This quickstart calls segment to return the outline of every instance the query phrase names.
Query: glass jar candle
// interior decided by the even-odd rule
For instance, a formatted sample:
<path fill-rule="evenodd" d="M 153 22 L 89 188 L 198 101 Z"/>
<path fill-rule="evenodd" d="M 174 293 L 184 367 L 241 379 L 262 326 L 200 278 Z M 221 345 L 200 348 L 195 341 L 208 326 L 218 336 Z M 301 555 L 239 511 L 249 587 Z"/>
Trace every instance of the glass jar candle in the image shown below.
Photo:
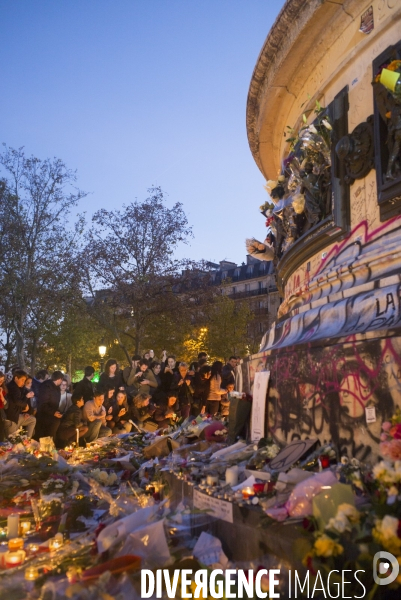
<path fill-rule="evenodd" d="M 15 537 L 17 538 L 10 539 L 8 542 L 8 550 L 12 552 L 15 551 L 19 550 L 23 550 L 24 546 L 24 542 L 23 538 Z"/>
<path fill-rule="evenodd" d="M 20 532 L 22 536 L 25 536 L 31 529 L 31 522 L 29 521 L 24 521 L 20 522 Z"/>
<path fill-rule="evenodd" d="M 11 552 L 13 551 L 8 551 L 5 555 L 4 560 L 6 569 L 7 568 L 13 568 L 21 565 L 24 563 L 26 554 L 23 550 L 17 550 L 19 551 Z"/>

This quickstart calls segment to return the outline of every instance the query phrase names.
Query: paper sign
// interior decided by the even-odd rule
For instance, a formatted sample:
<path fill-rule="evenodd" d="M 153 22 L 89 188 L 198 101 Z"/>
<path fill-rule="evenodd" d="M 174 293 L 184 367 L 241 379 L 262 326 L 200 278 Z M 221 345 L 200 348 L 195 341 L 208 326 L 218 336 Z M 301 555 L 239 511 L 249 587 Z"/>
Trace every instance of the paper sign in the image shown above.
<path fill-rule="evenodd" d="M 376 422 L 376 411 L 375 407 L 367 407 L 366 409 L 365 407 L 366 421 L 367 424 Z"/>
<path fill-rule="evenodd" d="M 220 519 L 233 524 L 233 507 L 232 503 L 204 494 L 197 490 L 194 490 L 193 501 L 194 507 L 203 510 L 207 510 L 213 516 Z"/>
<path fill-rule="evenodd" d="M 265 428 L 265 409 L 267 400 L 266 397 L 269 379 L 270 377 L 270 371 L 261 371 L 255 373 L 255 377 L 253 389 L 253 397 L 251 419 L 251 440 L 257 442 L 264 436 Z"/>

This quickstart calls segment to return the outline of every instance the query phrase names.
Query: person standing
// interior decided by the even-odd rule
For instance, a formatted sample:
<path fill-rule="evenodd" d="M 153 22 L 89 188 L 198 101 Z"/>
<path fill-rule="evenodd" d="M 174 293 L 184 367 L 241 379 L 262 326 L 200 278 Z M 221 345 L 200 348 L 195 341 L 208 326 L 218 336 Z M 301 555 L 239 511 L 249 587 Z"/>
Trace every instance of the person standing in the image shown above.
<path fill-rule="evenodd" d="M 156 390 L 158 386 L 156 379 L 153 372 L 149 367 L 147 359 L 141 359 L 139 362 L 138 368 L 133 385 L 134 395 L 135 396 L 139 393 L 147 394 L 150 395 L 150 389 L 152 388 Z"/>
<path fill-rule="evenodd" d="M 40 385 L 45 381 L 48 380 L 50 376 L 48 371 L 45 369 L 43 369 L 38 371 L 32 381 L 32 391 L 33 391 L 36 398 L 38 397 Z"/>
<path fill-rule="evenodd" d="M 74 392 L 83 396 L 84 402 L 86 402 L 93 399 L 94 395 L 94 386 L 91 380 L 92 380 L 95 370 L 92 366 L 87 366 L 84 371 L 84 375 L 83 379 L 78 382 L 77 383 L 74 388 Z"/>
<path fill-rule="evenodd" d="M 60 424 L 60 420 L 63 416 L 59 409 L 60 401 L 60 386 L 65 375 L 60 371 L 55 371 L 48 380 L 44 381 L 40 386 L 39 390 L 37 414 L 38 425 L 37 430 L 36 437 L 42 437 L 51 436 L 55 442 L 56 440 L 57 431 Z"/>
<path fill-rule="evenodd" d="M 210 389 L 210 385 L 211 367 L 208 365 L 203 365 L 199 370 L 194 376 L 194 380 L 193 409 L 193 413 L 195 417 L 202 413 L 203 414 L 206 410 L 207 399 L 209 394 Z"/>
<path fill-rule="evenodd" d="M 211 371 L 210 382 L 210 386 L 209 393 L 207 398 L 206 411 L 212 415 L 216 414 L 219 410 L 220 400 L 223 395 L 227 393 L 227 390 L 221 387 L 222 380 L 222 376 L 221 376 L 223 364 L 221 361 L 215 361 L 212 366 Z"/>
<path fill-rule="evenodd" d="M 60 386 L 60 398 L 59 411 L 63 414 L 65 414 L 68 409 L 71 405 L 71 393 L 68 392 L 68 380 L 64 378 L 61 383 Z"/>
<path fill-rule="evenodd" d="M 122 375 L 117 362 L 115 359 L 108 359 L 105 365 L 104 372 L 100 375 L 99 382 L 99 386 L 103 388 L 104 390 L 109 389 L 113 386 L 115 395 L 120 388 L 123 392 L 125 390 L 123 382 Z"/>
<path fill-rule="evenodd" d="M 123 374 L 123 380 L 126 387 L 127 394 L 131 394 L 131 392 L 136 392 L 133 388 L 135 381 L 135 376 L 137 372 L 137 368 L 142 357 L 138 354 L 131 357 L 131 366 L 124 367 Z"/>
<path fill-rule="evenodd" d="M 25 395 L 24 390 L 25 383 L 28 375 L 22 370 L 16 369 L 13 374 L 12 380 L 7 385 L 8 392 L 7 397 L 6 421 L 5 422 L 7 436 L 13 433 L 23 426 L 27 429 L 27 435 L 31 438 L 35 429 L 36 419 L 33 415 L 29 400 Z"/>
<path fill-rule="evenodd" d="M 178 368 L 178 373 L 175 374 L 172 389 L 177 393 L 181 415 L 185 420 L 191 413 L 191 411 L 194 391 L 192 377 L 188 373 L 189 368 L 188 364 L 184 362 L 180 362 Z"/>
<path fill-rule="evenodd" d="M 237 365 L 237 359 L 235 356 L 231 356 L 228 361 L 226 365 L 222 368 L 222 387 L 226 388 L 225 387 L 232 384 L 235 385 L 235 369 Z"/>

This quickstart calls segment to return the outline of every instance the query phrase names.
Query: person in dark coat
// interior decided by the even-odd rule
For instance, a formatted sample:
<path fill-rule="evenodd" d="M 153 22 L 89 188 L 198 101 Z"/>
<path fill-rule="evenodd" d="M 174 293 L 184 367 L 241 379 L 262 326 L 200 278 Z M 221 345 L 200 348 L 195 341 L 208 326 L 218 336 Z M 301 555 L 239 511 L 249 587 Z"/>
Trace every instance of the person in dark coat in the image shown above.
<path fill-rule="evenodd" d="M 191 413 L 194 391 L 192 378 L 188 373 L 189 368 L 188 364 L 184 362 L 180 362 L 178 368 L 178 373 L 175 373 L 171 389 L 175 391 L 177 395 L 181 414 L 184 419 L 188 417 Z"/>
<path fill-rule="evenodd" d="M 237 365 L 237 359 L 235 356 L 231 356 L 228 362 L 223 366 L 221 375 L 222 379 L 221 385 L 224 389 L 228 385 L 235 385 L 235 369 Z"/>
<path fill-rule="evenodd" d="M 75 391 L 82 396 L 85 402 L 90 401 L 88 400 L 93 400 L 94 394 L 94 386 L 91 380 L 92 380 L 95 371 L 92 366 L 86 366 L 84 372 L 84 378 L 78 382 L 74 387 L 74 393 Z"/>
<path fill-rule="evenodd" d="M 55 371 L 52 375 L 50 379 L 42 383 L 39 389 L 37 416 L 38 425 L 36 435 L 37 438 L 49 436 L 55 441 L 60 422 L 63 415 L 59 410 L 60 398 L 60 385 L 65 375 L 60 371 Z"/>
<path fill-rule="evenodd" d="M 172 387 L 174 382 L 174 377 L 178 372 L 176 358 L 174 355 L 169 355 L 164 362 L 162 362 L 162 371 L 160 376 L 161 378 L 161 389 L 167 393 Z"/>
<path fill-rule="evenodd" d="M 35 397 L 37 397 L 39 392 L 40 385 L 46 380 L 49 379 L 49 373 L 47 370 L 43 369 L 38 371 L 32 381 L 32 390 L 34 393 Z"/>
<path fill-rule="evenodd" d="M 28 437 L 32 437 L 36 423 L 36 418 L 33 416 L 29 398 L 26 397 L 24 387 L 28 375 L 22 370 L 18 369 L 14 371 L 12 381 L 8 383 L 7 388 L 8 389 L 7 396 L 6 420 L 5 423 L 6 434 L 10 435 L 22 427 L 26 427 Z"/>
<path fill-rule="evenodd" d="M 123 391 L 125 390 L 122 373 L 119 369 L 118 362 L 114 359 L 110 359 L 106 361 L 104 372 L 100 374 L 99 382 L 99 386 L 105 390 L 109 389 L 113 386 L 115 394 L 121 389 Z"/>
<path fill-rule="evenodd" d="M 161 367 L 162 369 L 161 363 L 157 361 L 154 361 L 150 363 L 150 368 L 152 371 L 157 384 L 157 388 L 151 388 L 149 391 L 153 398 L 154 394 L 161 388 L 162 379 L 161 381 Z"/>
<path fill-rule="evenodd" d="M 192 410 L 193 414 L 195 417 L 202 413 L 205 409 L 208 396 L 210 389 L 210 385 L 211 367 L 208 365 L 203 365 L 199 371 L 195 373 L 193 380 L 193 389 L 194 387 Z"/>
<path fill-rule="evenodd" d="M 57 446 L 62 447 L 67 446 L 77 441 L 77 428 L 79 431 L 79 439 L 83 438 L 88 431 L 88 427 L 83 421 L 82 407 L 84 406 L 84 400 L 82 395 L 78 392 L 74 391 L 71 397 L 71 405 L 63 415 L 58 428 L 57 435 Z"/>

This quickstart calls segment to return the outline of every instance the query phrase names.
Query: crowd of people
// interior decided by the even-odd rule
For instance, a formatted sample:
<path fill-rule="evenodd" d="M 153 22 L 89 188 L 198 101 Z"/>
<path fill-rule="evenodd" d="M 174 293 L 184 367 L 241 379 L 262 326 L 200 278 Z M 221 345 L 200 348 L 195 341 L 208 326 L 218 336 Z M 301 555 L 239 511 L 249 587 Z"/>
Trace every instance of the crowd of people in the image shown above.
<path fill-rule="evenodd" d="M 39 370 L 34 377 L 16 366 L 7 376 L 0 371 L 0 441 L 4 441 L 11 435 L 23 428 L 27 436 L 38 440 L 42 437 L 50 436 L 57 447 L 64 447 L 76 441 L 78 435 L 81 446 L 94 441 L 98 438 L 131 431 L 134 426 L 150 431 L 171 426 L 181 419 L 205 413 L 227 415 L 229 407 L 228 393 L 235 390 L 242 392 L 242 373 L 240 357 L 232 356 L 225 365 L 219 360 L 210 365 L 206 352 L 199 353 L 197 361 L 190 364 L 178 360 L 164 351 L 161 361 L 156 360 L 152 349 L 143 355 L 132 356 L 130 365 L 122 369 L 116 359 L 108 359 L 96 385 L 93 381 L 95 370 L 91 365 L 86 367 L 81 381 L 72 384 L 68 376 L 56 369 L 51 375 L 47 370 Z"/>

